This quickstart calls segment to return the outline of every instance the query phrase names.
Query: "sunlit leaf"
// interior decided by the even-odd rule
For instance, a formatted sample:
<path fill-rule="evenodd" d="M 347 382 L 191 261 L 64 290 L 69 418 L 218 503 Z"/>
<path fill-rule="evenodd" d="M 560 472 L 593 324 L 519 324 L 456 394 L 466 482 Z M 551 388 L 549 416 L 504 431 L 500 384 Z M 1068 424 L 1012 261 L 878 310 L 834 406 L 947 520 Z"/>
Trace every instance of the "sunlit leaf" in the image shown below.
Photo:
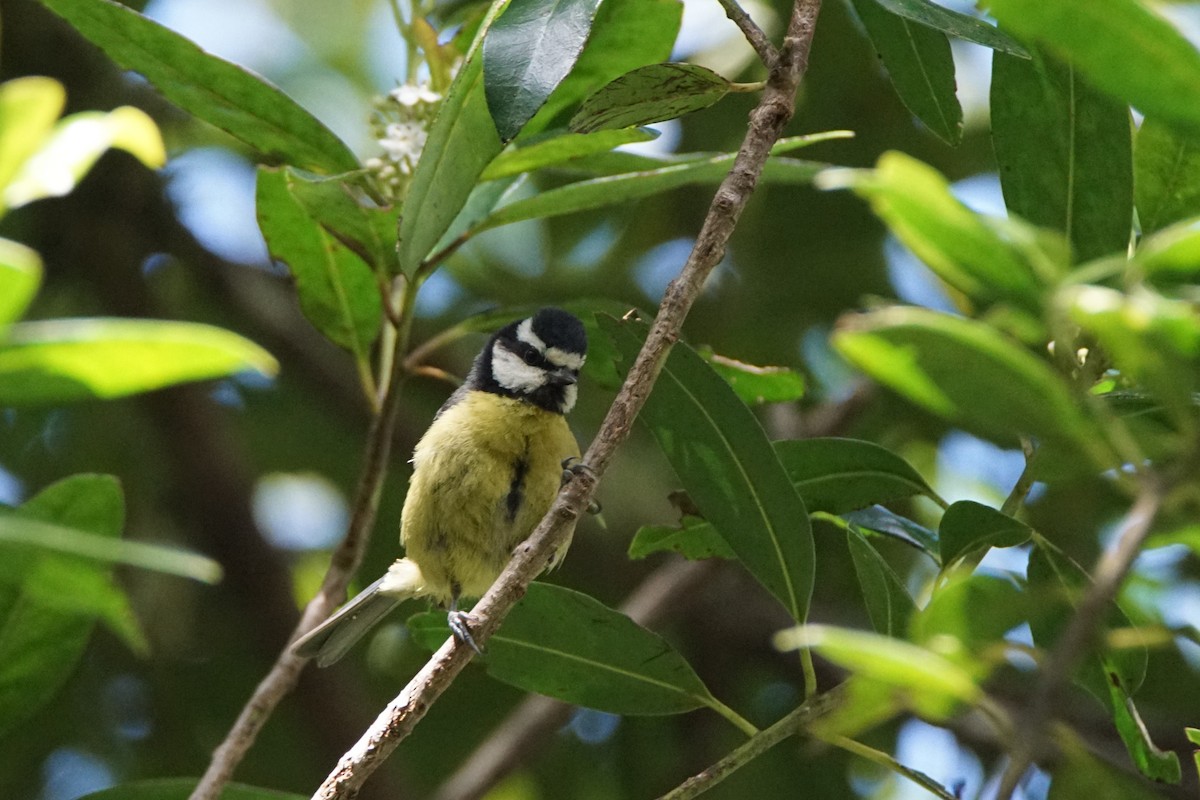
<path fill-rule="evenodd" d="M 0 405 L 21 406 L 58 404 L 92 398 L 109 399 L 187 382 L 217 378 L 252 370 L 271 377 L 277 370 L 275 359 L 256 345 L 232 332 L 202 324 L 179 322 L 97 318 L 15 323 L 0 344 Z"/>
<path fill-rule="evenodd" d="M 1147 235 L 1184 219 L 1200 216 L 1200 133 L 1181 132 L 1153 117 L 1148 117 L 1137 131 L 1135 154 L 1135 200 L 1142 233 Z"/>
<path fill-rule="evenodd" d="M 85 795 L 78 800 L 188 800 L 198 783 L 198 778 L 164 778 L 146 780 L 127 783 Z M 218 800 L 305 800 L 309 795 L 300 795 L 234 783 L 224 785 Z"/>
<path fill-rule="evenodd" d="M 662 552 L 673 552 L 692 560 L 712 558 L 735 559 L 736 555 L 726 542 L 706 520 L 686 515 L 678 526 L 643 526 L 635 534 L 628 549 L 628 556 L 632 559 L 642 559 L 652 554 Z"/>
<path fill-rule="evenodd" d="M 583 133 L 642 125 L 675 118 L 715 104 L 731 90 L 731 82 L 711 70 L 697 65 L 682 63 L 664 63 L 640 67 L 612 81 L 589 97 L 570 121 L 571 130 Z"/>
<path fill-rule="evenodd" d="M 916 643 L 934 649 L 968 669 L 974 669 L 985 660 L 996 663 L 1003 655 L 1002 642 L 1008 632 L 1029 620 L 1032 611 L 1036 611 L 1036 598 L 1011 578 L 989 574 L 960 571 L 947 571 L 935 586 L 927 604 L 912 617 L 910 638 Z"/>
<path fill-rule="evenodd" d="M 657 131 L 641 128 L 628 128 L 584 134 L 569 132 L 502 152 L 492 161 L 480 176 L 482 182 L 556 165 L 586 156 L 609 151 L 620 145 L 650 141 L 657 137 Z"/>
<path fill-rule="evenodd" d="M 876 0 L 884 7 L 895 14 L 960 39 L 973 42 L 998 51 L 1021 57 L 1028 57 L 1028 51 L 1010 36 L 996 27 L 974 16 L 957 12 L 929 0 Z"/>
<path fill-rule="evenodd" d="M 819 511 L 839 513 L 914 495 L 936 497 L 936 493 L 909 463 L 885 448 L 871 442 L 841 438 L 812 438 L 774 442 L 775 451 L 810 512 Z"/>
<path fill-rule="evenodd" d="M 42 262 L 36 251 L 10 240 L 0 238 L 0 341 L 3 336 L 3 331 L 7 324 L 20 318 L 32 300 L 41 282 Z"/>
<path fill-rule="evenodd" d="M 26 159 L 39 148 L 50 133 L 65 104 L 65 91 L 59 82 L 50 78 L 34 76 L 19 78 L 0 84 L 0 190 L 6 187 Z"/>
<path fill-rule="evenodd" d="M 1193 217 L 1176 223 L 1142 239 L 1133 260 L 1133 266 L 1140 270 L 1154 283 L 1166 285 L 1195 282 L 1200 274 L 1200 217 Z"/>
<path fill-rule="evenodd" d="M 1028 540 L 1032 532 L 1026 524 L 988 506 L 968 500 L 952 503 L 944 514 L 939 524 L 938 537 L 940 543 L 942 564 L 949 566 L 957 559 L 983 548 L 1016 546 Z"/>
<path fill-rule="evenodd" d="M 803 375 L 789 368 L 778 366 L 759 366 L 742 362 L 713 352 L 711 348 L 701 347 L 696 350 L 709 364 L 734 390 L 740 399 L 748 405 L 794 402 L 804 396 L 805 385 Z"/>

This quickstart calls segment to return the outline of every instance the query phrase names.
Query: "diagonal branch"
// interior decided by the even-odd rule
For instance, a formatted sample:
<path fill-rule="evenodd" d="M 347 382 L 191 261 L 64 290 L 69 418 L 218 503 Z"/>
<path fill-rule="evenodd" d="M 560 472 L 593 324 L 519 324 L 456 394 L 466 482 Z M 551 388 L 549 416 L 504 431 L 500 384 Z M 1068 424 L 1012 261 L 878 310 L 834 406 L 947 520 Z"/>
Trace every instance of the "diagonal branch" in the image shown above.
<path fill-rule="evenodd" d="M 778 56 L 778 52 L 764 32 L 735 0 L 718 0 L 726 12 L 727 17 L 736 24 L 758 55 L 763 64 L 769 69 L 773 67 Z"/>
<path fill-rule="evenodd" d="M 668 287 L 650 333 L 583 461 L 590 467 L 565 486 L 548 513 L 473 611 L 471 628 L 477 644 L 484 645 L 533 580 L 550 563 L 552 555 L 570 533 L 619 446 L 628 438 L 635 420 L 681 330 L 683 321 L 713 268 L 719 262 L 741 214 L 755 188 L 771 148 L 794 113 L 796 91 L 806 68 L 820 0 L 796 0 L 785 40 L 759 104 L 751 114 L 749 127 L 732 169 L 717 190 L 694 247 L 680 275 Z M 366 779 L 409 733 L 470 660 L 473 649 L 449 639 L 350 749 L 315 794 L 314 800 L 352 797 Z"/>

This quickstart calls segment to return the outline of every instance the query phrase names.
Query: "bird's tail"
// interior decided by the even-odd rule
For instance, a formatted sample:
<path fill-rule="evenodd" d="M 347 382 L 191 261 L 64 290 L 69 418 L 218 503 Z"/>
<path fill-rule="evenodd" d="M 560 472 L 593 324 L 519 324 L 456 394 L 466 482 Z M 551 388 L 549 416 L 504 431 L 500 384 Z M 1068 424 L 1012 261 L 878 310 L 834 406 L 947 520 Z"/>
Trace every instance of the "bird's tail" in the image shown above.
<path fill-rule="evenodd" d="M 377 623 L 403 601 L 426 594 L 423 578 L 417 565 L 405 557 L 395 562 L 385 575 L 371 584 L 322 623 L 292 644 L 292 652 L 302 657 L 314 657 L 320 667 L 325 667 L 338 661 Z"/>

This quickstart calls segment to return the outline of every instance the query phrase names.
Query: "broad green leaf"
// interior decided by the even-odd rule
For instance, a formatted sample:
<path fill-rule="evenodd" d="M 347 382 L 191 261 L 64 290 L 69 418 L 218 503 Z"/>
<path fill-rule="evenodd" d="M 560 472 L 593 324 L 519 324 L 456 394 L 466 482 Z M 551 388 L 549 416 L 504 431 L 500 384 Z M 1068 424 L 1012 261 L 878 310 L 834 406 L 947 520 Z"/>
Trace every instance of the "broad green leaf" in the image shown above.
<path fill-rule="evenodd" d="M 865 604 L 872 626 L 877 633 L 892 637 L 901 637 L 907 629 L 910 617 L 916 609 L 914 601 L 893 569 L 855 526 L 847 524 L 845 529 L 847 542 Z"/>
<path fill-rule="evenodd" d="M 442 254 L 449 253 L 476 233 L 479 224 L 510 197 L 515 195 L 525 184 L 526 175 L 519 175 L 478 183 L 468 197 L 464 205 L 447 230 L 433 248 L 431 258 L 440 258 Z"/>
<path fill-rule="evenodd" d="M 338 178 L 317 178 L 305 175 L 286 167 L 281 171 L 286 177 L 288 190 L 300 203 L 308 215 L 343 245 L 352 251 L 380 275 L 391 275 L 398 272 L 396 251 L 397 231 L 397 214 L 393 209 L 372 205 L 364 205 L 351 185 Z"/>
<path fill-rule="evenodd" d="M 1135 197 L 1138 217 L 1143 235 L 1148 235 L 1181 220 L 1200 216 L 1200 134 L 1179 131 L 1151 116 L 1142 122 L 1136 137 L 1135 158 Z"/>
<path fill-rule="evenodd" d="M 493 0 L 432 124 L 401 213 L 398 248 L 399 268 L 404 275 L 412 276 L 452 224 L 466 203 L 483 169 L 500 152 L 502 145 L 488 109 L 484 90 L 481 45 L 487 31 L 509 0 Z"/>
<path fill-rule="evenodd" d="M 1100 286 L 1074 286 L 1063 295 L 1063 304 L 1071 320 L 1096 337 L 1117 368 L 1146 389 L 1163 403 L 1179 426 L 1186 431 L 1195 426 L 1196 412 L 1193 396 L 1200 388 L 1200 315 L 1193 304 L 1187 301 L 1170 299 L 1144 288 L 1135 288 L 1128 294 Z"/>
<path fill-rule="evenodd" d="M 588 41 L 570 73 L 558 86 L 535 117 L 525 128 L 527 133 L 545 130 L 554 125 L 565 125 L 564 113 L 573 109 L 585 98 L 612 80 L 638 67 L 665 61 L 670 57 L 681 24 L 683 5 L 679 0 L 604 0 L 596 14 Z"/>
<path fill-rule="evenodd" d="M 1040 314 L 1041 282 L 1036 267 L 1028 261 L 1018 247 L 1001 235 L 1002 231 L 969 209 L 954 197 L 944 177 L 931 167 L 905 154 L 893 151 L 883 154 L 872 171 L 832 171 L 821 177 L 818 184 L 824 188 L 851 188 L 870 202 L 873 210 L 902 242 L 946 283 L 983 305 L 1003 299 Z"/>
<path fill-rule="evenodd" d="M 683 657 L 664 639 L 585 594 L 535 581 L 487 644 L 484 660 L 490 676 L 520 688 L 578 705 L 618 714 L 637 715 L 675 714 L 705 706 L 714 707 L 719 705 Z M 410 618 L 409 627 L 420 642 L 435 648 L 449 637 L 445 613 L 431 612 Z"/>
<path fill-rule="evenodd" d="M 360 365 L 368 363 L 371 345 L 378 335 L 382 319 L 382 298 L 376 278 L 369 265 L 322 227 L 302 200 L 290 171 L 259 168 L 256 195 L 257 218 L 272 257 L 286 264 L 294 278 L 301 309 L 312 324 L 333 342 L 349 350 Z"/>
<path fill-rule="evenodd" d="M 916 643 L 934 650 L 971 671 L 979 669 L 980 665 L 997 663 L 1006 656 L 1005 634 L 1029 620 L 1038 610 L 1035 597 L 1008 577 L 959 570 L 947 573 L 938 581 L 926 606 L 914 614 L 910 628 L 910 639 Z"/>
<path fill-rule="evenodd" d="M 847 318 L 832 339 L 837 351 L 868 375 L 935 414 L 1001 444 L 1012 445 L 1024 434 L 1085 454 L 1096 467 L 1109 467 L 1113 459 L 1090 418 L 1083 414 L 1064 382 L 1044 363 L 982 322 L 914 307 L 891 307 Z"/>
<path fill-rule="evenodd" d="M 112 148 L 125 150 L 151 168 L 160 168 L 166 161 L 165 147 L 156 124 L 145 112 L 130 106 L 122 106 L 110 112 L 83 112 L 69 116 L 61 120 L 39 150 L 26 160 L 3 191 L 3 205 L 8 208 L 15 208 L 39 199 L 65 195 L 71 191 L 105 151 Z"/>
<path fill-rule="evenodd" d="M 936 493 L 909 463 L 885 448 L 867 441 L 841 438 L 813 438 L 809 439 L 775 441 L 775 451 L 809 511 L 824 511 L 836 514 L 918 494 L 937 499 Z"/>
<path fill-rule="evenodd" d="M 1061 0 L 988 0 L 987 6 L 1003 27 L 1025 41 L 1036 41 L 1076 67 L 1096 87 L 1141 110 L 1145 115 L 1200 130 L 1200 53 L 1182 34 L 1141 0 L 1106 0 L 1102 3 L 1080 3 Z"/>
<path fill-rule="evenodd" d="M 1194 217 L 1173 224 L 1142 239 L 1134 256 L 1131 266 L 1139 270 L 1154 283 L 1166 285 L 1195 283 L 1200 275 L 1200 217 Z"/>
<path fill-rule="evenodd" d="M 803 625 L 775 634 L 775 645 L 782 650 L 810 647 L 824 657 L 855 674 L 905 691 L 913 709 L 934 720 L 949 718 L 965 704 L 970 705 L 983 696 L 971 673 L 952 661 L 923 647 L 882 635 L 825 625 Z"/>
<path fill-rule="evenodd" d="M 683 63 L 664 63 L 640 67 L 615 79 L 587 98 L 570 122 L 570 130 L 583 133 L 636 126 L 677 118 L 691 112 L 709 107 L 723 98 L 732 88 L 729 81 L 711 70 L 701 66 Z"/>
<path fill-rule="evenodd" d="M 0 341 L 2 341 L 4 328 L 21 317 L 36 293 L 41 281 L 42 269 L 42 262 L 37 252 L 25 246 L 7 239 L 0 238 Z"/>
<path fill-rule="evenodd" d="M 685 516 L 678 527 L 670 526 L 643 526 L 636 533 L 627 551 L 630 559 L 642 559 L 652 554 L 662 552 L 674 552 L 690 560 L 699 560 L 711 558 L 735 559 L 736 555 L 726 542 L 707 521 L 697 517 Z"/>
<path fill-rule="evenodd" d="M 143 644 L 124 595 L 112 585 L 108 566 L 54 553 L 37 554 L 34 558 L 21 558 L 6 546 L 0 545 L 6 585 L 0 587 L 0 735 L 12 731 L 52 698 L 71 675 L 88 642 L 98 614 L 133 645 Z M 111 476 L 77 475 L 46 488 L 12 513 L 29 520 L 80 529 L 97 536 L 115 539 L 120 536 L 124 518 L 124 503 L 118 483 Z"/>
<path fill-rule="evenodd" d="M 895 539 L 919 550 L 927 555 L 936 563 L 940 563 L 939 546 L 936 534 L 921 525 L 882 506 L 876 505 L 870 507 L 842 514 L 842 519 L 862 530 Z"/>
<path fill-rule="evenodd" d="M 968 500 L 952 503 L 944 514 L 939 524 L 938 537 L 940 544 L 942 565 L 949 566 L 956 560 L 982 548 L 1012 547 L 1027 541 L 1033 532 L 1026 524 L 988 506 Z"/>
<path fill-rule="evenodd" d="M 876 0 L 880 5 L 897 15 L 957 38 L 976 43 L 997 51 L 1020 57 L 1030 57 L 1025 48 L 1004 32 L 977 17 L 957 12 L 928 0 Z"/>
<path fill-rule="evenodd" d="M 0 190 L 6 187 L 28 157 L 38 150 L 51 131 L 65 104 L 65 91 L 59 81 L 43 77 L 23 77 L 0 84 Z"/>
<path fill-rule="evenodd" d="M 1053 771 L 1047 800 L 1123 800 L 1161 800 L 1162 794 L 1147 788 L 1145 784 L 1114 768 L 1107 762 L 1093 756 L 1080 744 L 1072 740 L 1059 743 L 1062 753 Z"/>
<path fill-rule="evenodd" d="M 608 151 L 620 145 L 649 141 L 659 136 L 656 131 L 642 128 L 629 128 L 584 134 L 569 132 L 501 152 L 480 175 L 481 182 L 528 172 L 545 167 L 559 165 L 570 160 Z"/>
<path fill-rule="evenodd" d="M 850 0 L 885 68 L 898 95 L 909 111 L 940 139 L 948 144 L 957 145 L 962 138 L 962 110 L 955 93 L 955 70 L 949 42 L 944 34 L 891 12 L 875 0 Z"/>
<path fill-rule="evenodd" d="M 1073 67 L 1034 50 L 1032 59 L 1023 59 L 998 53 L 994 56 L 991 89 L 992 136 L 1004 197 L 1009 211 L 1036 225 L 1062 232 L 1071 243 L 1078 260 L 1082 261 L 1127 249 L 1132 223 L 1133 186 L 1130 115 L 1127 105 L 1093 89 Z"/>
<path fill-rule="evenodd" d="M 701 347 L 696 350 L 707 363 L 730 385 L 741 400 L 748 405 L 760 405 L 766 403 L 783 403 L 797 401 L 803 397 L 805 388 L 803 376 L 790 368 L 778 366 L 758 366 L 746 363 L 714 353 L 711 348 Z"/>
<path fill-rule="evenodd" d="M 198 778 L 163 778 L 139 781 L 123 784 L 86 795 L 79 800 L 188 800 L 198 782 Z M 217 800 L 307 800 L 308 795 L 299 795 L 234 783 L 225 784 Z"/>
<path fill-rule="evenodd" d="M 600 0 L 512 0 L 493 25 L 483 44 L 483 59 L 485 90 L 488 105 L 501 141 L 507 142 L 514 138 L 539 109 L 575 64 L 587 40 Z"/>
<path fill-rule="evenodd" d="M 321 173 L 334 174 L 359 169 L 358 162 L 347 146 L 322 124 L 280 90 L 242 68 L 207 53 L 185 38 L 112 0 L 43 0 L 43 4 L 66 20 L 123 68 L 139 72 L 175 105 L 234 136 L 269 159 Z"/>
<path fill-rule="evenodd" d="M 95 318 L 16 323 L 9 330 L 7 338 L 0 343 L 0 406 L 54 405 L 91 398 L 110 399 L 182 383 L 224 377 L 249 369 L 271 377 L 278 370 L 275 360 L 257 345 L 229 331 L 207 325 L 181 322 Z"/>
<path fill-rule="evenodd" d="M 814 578 L 814 544 L 805 505 L 790 482 L 755 416 L 697 353 L 681 343 L 674 346 L 638 419 L 652 431 L 695 505 L 737 555 L 740 561 L 784 606 L 797 622 L 806 619 Z M 627 370 L 641 348 L 645 327 L 602 316 L 601 326 L 617 345 Z"/>

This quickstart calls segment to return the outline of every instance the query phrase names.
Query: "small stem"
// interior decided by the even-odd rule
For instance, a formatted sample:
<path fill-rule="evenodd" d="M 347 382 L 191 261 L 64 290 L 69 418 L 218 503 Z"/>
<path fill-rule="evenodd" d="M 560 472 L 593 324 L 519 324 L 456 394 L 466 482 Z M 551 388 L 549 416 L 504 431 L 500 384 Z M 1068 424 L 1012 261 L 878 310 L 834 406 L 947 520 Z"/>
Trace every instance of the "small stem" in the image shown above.
<path fill-rule="evenodd" d="M 1002 513 L 1013 516 L 1017 513 L 1035 482 L 1032 470 L 1032 466 L 1035 453 L 1035 448 L 1031 440 L 1027 437 L 1021 437 L 1021 444 L 1025 462 L 1023 470 L 1010 493 L 1004 502 L 1001 508 Z"/>
<path fill-rule="evenodd" d="M 758 81 L 756 82 L 745 82 L 747 83 L 731 82 L 728 85 L 728 91 L 738 93 L 754 93 L 762 91 L 766 86 L 766 81 Z"/>
<path fill-rule="evenodd" d="M 706 705 L 724 718 L 748 736 L 752 737 L 760 733 L 759 729 L 731 708 L 715 698 L 710 698 Z"/>
<path fill-rule="evenodd" d="M 847 737 L 838 735 L 822 738 L 829 743 L 881 766 L 915 783 L 943 800 L 959 800 L 950 793 L 939 783 L 924 773 L 904 765 L 889 754 Z"/>
<path fill-rule="evenodd" d="M 818 682 L 811 648 L 803 647 L 799 648 L 804 680 L 805 699 L 810 700 L 818 694 Z"/>
<path fill-rule="evenodd" d="M 778 56 L 778 52 L 762 30 L 735 0 L 718 0 L 726 12 L 727 17 L 737 25 L 747 40 L 757 53 L 761 62 L 769 69 L 773 68 Z"/>

